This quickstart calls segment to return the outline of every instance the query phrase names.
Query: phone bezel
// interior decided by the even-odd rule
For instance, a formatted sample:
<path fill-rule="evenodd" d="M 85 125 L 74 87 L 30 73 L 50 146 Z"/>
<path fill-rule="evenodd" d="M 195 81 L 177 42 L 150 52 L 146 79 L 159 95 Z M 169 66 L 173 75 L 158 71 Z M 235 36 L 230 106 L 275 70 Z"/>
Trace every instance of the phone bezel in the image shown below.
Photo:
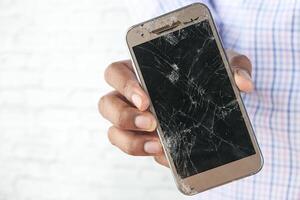
<path fill-rule="evenodd" d="M 160 37 L 171 32 L 173 32 L 204 20 L 208 20 L 217 43 L 220 52 L 229 78 L 246 124 L 246 126 L 256 153 L 255 154 L 233 162 L 214 168 L 192 176 L 183 179 L 179 177 L 171 157 L 165 146 L 165 142 L 162 134 L 162 130 L 158 122 L 157 131 L 177 186 L 180 191 L 186 195 L 192 195 L 209 189 L 221 185 L 256 173 L 261 170 L 263 163 L 263 157 L 255 135 L 238 89 L 235 83 L 233 75 L 225 52 L 222 43 L 210 12 L 207 6 L 201 3 L 195 3 L 179 9 L 139 24 L 132 26 L 128 31 L 126 35 L 126 40 L 133 62 L 135 72 L 143 88 L 148 95 L 148 91 L 132 48 L 135 46 L 156 38 Z M 175 19 L 187 23 L 182 23 L 178 26 L 172 29 L 159 34 L 150 33 L 151 31 L 161 26 L 172 23 Z M 150 98 L 150 110 L 157 119 L 156 113 Z"/>

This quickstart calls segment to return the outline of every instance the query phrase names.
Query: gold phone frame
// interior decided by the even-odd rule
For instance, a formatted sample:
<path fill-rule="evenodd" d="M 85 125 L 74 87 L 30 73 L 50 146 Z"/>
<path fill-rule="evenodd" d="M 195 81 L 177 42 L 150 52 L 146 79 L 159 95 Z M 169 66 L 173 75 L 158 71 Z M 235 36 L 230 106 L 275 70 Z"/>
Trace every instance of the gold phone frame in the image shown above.
<path fill-rule="evenodd" d="M 204 20 L 208 20 L 214 36 L 232 86 L 241 111 L 253 145 L 256 153 L 255 154 L 227 164 L 205 171 L 183 179 L 178 175 L 171 156 L 165 147 L 165 142 L 158 119 L 158 126 L 157 131 L 161 142 L 178 189 L 185 195 L 192 195 L 229 182 L 248 176 L 252 175 L 260 171 L 263 165 L 263 159 L 262 154 L 257 142 L 255 135 L 238 89 L 235 83 L 229 63 L 221 41 L 211 14 L 207 6 L 201 3 L 195 3 L 166 14 L 133 26 L 129 29 L 126 35 L 126 40 L 133 62 L 135 72 L 143 88 L 148 95 L 148 91 L 134 53 L 132 48 L 135 46 L 156 38 L 160 37 L 171 32 L 173 32 Z M 156 113 L 150 99 L 150 110 L 157 119 Z M 156 33 L 160 31 L 162 33 Z"/>

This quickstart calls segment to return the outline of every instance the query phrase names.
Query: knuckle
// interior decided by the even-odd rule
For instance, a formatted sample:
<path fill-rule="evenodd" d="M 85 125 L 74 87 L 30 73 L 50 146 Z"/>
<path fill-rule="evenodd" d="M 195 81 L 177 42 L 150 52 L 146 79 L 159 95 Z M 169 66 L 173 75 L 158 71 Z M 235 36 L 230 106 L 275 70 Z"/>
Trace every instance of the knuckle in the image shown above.
<path fill-rule="evenodd" d="M 112 125 L 108 130 L 107 133 L 108 138 L 111 144 L 115 146 L 116 145 L 113 139 L 113 135 L 115 134 L 115 129 Z"/>
<path fill-rule="evenodd" d="M 124 94 L 130 94 L 134 87 L 136 86 L 137 82 L 133 80 L 129 79 L 128 79 L 125 83 L 123 87 Z"/>
<path fill-rule="evenodd" d="M 100 114 L 104 117 L 104 105 L 107 98 L 107 96 L 105 95 L 101 97 L 100 98 L 98 102 L 98 110 Z"/>
<path fill-rule="evenodd" d="M 104 78 L 106 82 L 109 82 L 109 78 L 111 69 L 111 65 L 110 65 L 105 69 L 104 74 Z"/>
<path fill-rule="evenodd" d="M 116 123 L 117 123 L 116 125 L 121 128 L 127 128 L 129 123 L 130 117 L 130 109 L 129 109 L 126 107 L 122 108 L 121 109 L 119 112 L 119 115 Z"/>
<path fill-rule="evenodd" d="M 104 77 L 107 83 L 108 82 L 109 82 L 110 77 L 112 76 L 115 70 L 119 65 L 119 62 L 114 62 L 110 64 L 109 64 L 107 68 L 106 68 L 104 73 Z"/>
<path fill-rule="evenodd" d="M 113 126 L 112 126 L 108 129 L 108 133 L 107 135 L 110 143 L 115 146 L 122 150 L 125 153 L 129 155 L 135 156 L 139 154 L 138 153 L 139 140 L 135 139 L 127 139 L 122 141 L 122 144 L 121 144 L 116 143 L 115 139 L 117 136 L 119 129 Z"/>
<path fill-rule="evenodd" d="M 138 148 L 137 150 L 138 146 L 138 142 L 135 140 L 130 140 L 124 147 L 124 152 L 129 155 L 135 156 L 138 155 Z"/>

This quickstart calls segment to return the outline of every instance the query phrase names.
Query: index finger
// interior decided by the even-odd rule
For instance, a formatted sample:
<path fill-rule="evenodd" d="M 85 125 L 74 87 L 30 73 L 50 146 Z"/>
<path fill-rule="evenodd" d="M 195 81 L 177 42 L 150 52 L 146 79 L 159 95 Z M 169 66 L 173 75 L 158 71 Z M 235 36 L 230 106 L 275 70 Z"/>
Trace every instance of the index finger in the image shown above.
<path fill-rule="evenodd" d="M 147 95 L 143 89 L 141 87 L 136 77 L 130 60 L 125 60 L 127 61 L 123 61 L 115 62 L 109 65 L 105 71 L 105 79 L 107 83 L 113 87 L 122 94 L 125 98 L 136 106 L 139 110 L 143 111 L 147 109 L 149 105 L 149 99 Z"/>

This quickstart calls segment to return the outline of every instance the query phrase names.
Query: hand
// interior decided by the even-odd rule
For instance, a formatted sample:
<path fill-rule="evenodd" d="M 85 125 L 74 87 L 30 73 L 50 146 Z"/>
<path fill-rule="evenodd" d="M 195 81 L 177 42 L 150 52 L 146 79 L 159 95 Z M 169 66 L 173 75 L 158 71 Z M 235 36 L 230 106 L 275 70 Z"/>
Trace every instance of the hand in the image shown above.
<path fill-rule="evenodd" d="M 108 137 L 111 143 L 119 148 L 126 153 L 135 156 L 153 156 L 156 161 L 161 164 L 168 167 L 168 163 L 165 156 L 156 131 L 157 123 L 153 115 L 147 110 L 149 106 L 149 98 L 141 87 L 134 73 L 131 61 L 127 60 L 113 63 L 108 66 L 105 72 L 105 79 L 108 84 L 112 86 L 115 90 L 101 97 L 98 104 L 99 110 L 103 117 L 110 121 L 113 125 L 108 129 Z M 252 68 L 250 60 L 245 56 L 232 51 L 227 51 L 228 58 L 232 67 L 236 84 L 241 91 L 246 92 L 251 92 L 254 87 L 251 78 L 251 74 Z"/>

